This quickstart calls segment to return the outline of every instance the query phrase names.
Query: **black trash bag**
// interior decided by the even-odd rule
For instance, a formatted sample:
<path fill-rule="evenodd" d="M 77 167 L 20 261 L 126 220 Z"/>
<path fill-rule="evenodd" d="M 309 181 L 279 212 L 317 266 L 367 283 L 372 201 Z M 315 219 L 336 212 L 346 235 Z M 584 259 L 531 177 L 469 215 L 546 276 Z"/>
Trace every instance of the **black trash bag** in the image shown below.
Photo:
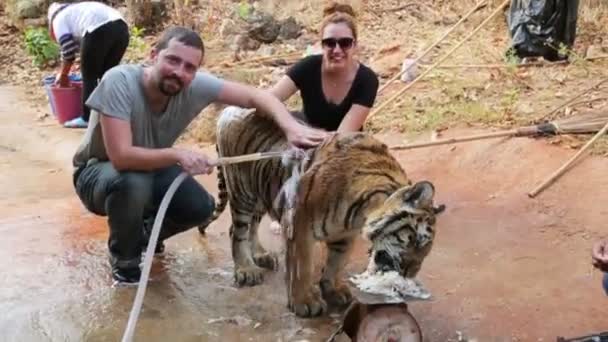
<path fill-rule="evenodd" d="M 558 51 L 562 43 L 569 48 L 573 46 L 575 39 L 578 14 L 579 0 L 512 0 L 507 20 L 512 40 L 512 46 L 510 50 L 519 58 L 530 57 L 542 57 L 550 61 L 565 60 L 567 56 L 560 55 Z"/>

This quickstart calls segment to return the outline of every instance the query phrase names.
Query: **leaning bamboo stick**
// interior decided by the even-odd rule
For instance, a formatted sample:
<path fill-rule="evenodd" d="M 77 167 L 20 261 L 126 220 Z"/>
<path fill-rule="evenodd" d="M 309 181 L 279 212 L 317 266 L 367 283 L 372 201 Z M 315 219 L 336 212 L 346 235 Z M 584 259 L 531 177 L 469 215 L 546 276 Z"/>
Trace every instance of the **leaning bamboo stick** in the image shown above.
<path fill-rule="evenodd" d="M 473 36 L 495 16 L 500 13 L 505 6 L 509 4 L 510 0 L 505 0 L 502 4 L 497 7 L 494 12 L 493 12 L 474 30 L 449 51 L 449 52 L 433 65 L 410 83 L 400 90 L 370 113 L 366 121 L 367 121 L 383 109 L 410 88 L 431 71 L 443 62 L 448 58 L 460 47 Z"/>
<path fill-rule="evenodd" d="M 382 87 L 379 88 L 378 93 L 382 92 L 385 88 L 398 78 L 410 68 L 427 55 L 433 49 L 440 43 L 462 23 L 465 21 L 482 6 L 488 1 L 484 0 L 475 5 L 473 9 L 470 11 L 456 23 L 447 31 L 436 41 L 432 44 L 417 58 L 415 60 L 410 67 L 402 70 L 385 83 Z"/>
<path fill-rule="evenodd" d="M 261 159 L 282 158 L 284 151 L 272 151 L 270 152 L 262 152 L 242 155 L 231 157 L 221 157 L 217 159 L 217 165 L 227 165 L 240 163 L 254 161 L 263 160 Z"/>
<path fill-rule="evenodd" d="M 565 173 L 572 164 L 585 152 L 603 135 L 608 131 L 608 121 L 603 128 L 591 139 L 572 157 L 563 165 L 556 171 L 528 194 L 529 198 L 533 198 L 549 186 Z"/>

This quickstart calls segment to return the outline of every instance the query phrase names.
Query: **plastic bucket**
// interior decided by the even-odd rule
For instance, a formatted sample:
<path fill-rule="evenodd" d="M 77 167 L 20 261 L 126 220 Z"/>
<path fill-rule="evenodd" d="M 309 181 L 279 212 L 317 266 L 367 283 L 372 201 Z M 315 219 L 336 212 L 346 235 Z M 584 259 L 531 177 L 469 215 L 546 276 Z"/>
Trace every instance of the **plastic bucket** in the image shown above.
<path fill-rule="evenodd" d="M 52 112 L 60 124 L 80 116 L 82 113 L 81 96 L 82 98 L 82 83 L 80 77 L 77 75 L 69 75 L 70 86 L 65 88 L 59 87 L 54 85 L 55 80 L 55 76 L 46 76 L 43 81 L 51 109 Z"/>

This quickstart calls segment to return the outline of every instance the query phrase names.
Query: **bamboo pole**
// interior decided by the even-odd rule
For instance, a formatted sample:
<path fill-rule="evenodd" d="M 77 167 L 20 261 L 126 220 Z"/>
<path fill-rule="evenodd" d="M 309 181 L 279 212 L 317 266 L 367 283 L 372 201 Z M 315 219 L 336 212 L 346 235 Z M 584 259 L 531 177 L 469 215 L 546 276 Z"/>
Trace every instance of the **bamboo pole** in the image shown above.
<path fill-rule="evenodd" d="M 569 160 L 550 176 L 546 179 L 538 186 L 527 194 L 530 198 L 534 198 L 536 196 L 542 191 L 552 184 L 567 171 L 570 166 L 585 152 L 603 135 L 608 131 L 608 121 L 603 128 L 591 139 Z"/>
<path fill-rule="evenodd" d="M 269 152 L 262 152 L 242 155 L 230 157 L 221 157 L 217 159 L 217 164 L 222 165 L 227 165 L 240 163 L 247 162 L 256 161 L 264 159 L 281 158 L 283 155 L 284 151 L 273 151 Z"/>
<path fill-rule="evenodd" d="M 377 107 L 374 111 L 371 112 L 366 121 L 367 121 L 383 109 L 410 88 L 431 71 L 448 58 L 460 47 L 473 36 L 495 16 L 502 11 L 505 6 L 509 4 L 510 0 L 505 0 L 502 4 L 497 7 L 479 26 L 463 39 L 455 46 L 443 57 L 437 62 L 411 82 L 383 103 Z"/>
<path fill-rule="evenodd" d="M 511 130 L 505 131 L 500 132 L 488 133 L 473 135 L 462 137 L 458 137 L 439 140 L 427 142 L 399 145 L 391 146 L 390 149 L 393 150 L 406 150 L 425 147 L 443 145 L 464 142 L 487 139 L 516 135 L 519 132 L 515 129 Z"/>
<path fill-rule="evenodd" d="M 456 23 L 447 31 L 436 41 L 427 48 L 408 68 L 402 70 L 385 83 L 382 87 L 379 88 L 378 93 L 382 92 L 385 88 L 398 78 L 429 53 L 434 48 L 440 43 L 461 24 L 465 21 L 474 13 L 481 7 L 484 6 L 487 0 L 483 0 L 474 6 L 475 7 L 470 11 Z"/>

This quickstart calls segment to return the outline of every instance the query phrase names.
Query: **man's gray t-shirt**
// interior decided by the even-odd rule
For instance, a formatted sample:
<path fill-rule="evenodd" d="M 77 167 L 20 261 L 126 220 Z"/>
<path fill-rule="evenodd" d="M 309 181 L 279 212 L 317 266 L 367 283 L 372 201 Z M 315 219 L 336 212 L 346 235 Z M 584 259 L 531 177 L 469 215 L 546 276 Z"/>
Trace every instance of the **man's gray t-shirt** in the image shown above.
<path fill-rule="evenodd" d="M 163 113 L 153 113 L 147 103 L 143 88 L 143 65 L 118 65 L 107 71 L 94 91 L 85 103 L 92 109 L 87 130 L 73 160 L 74 167 L 78 167 L 86 164 L 91 158 L 100 161 L 107 161 L 108 157 L 105 149 L 99 117 L 100 113 L 113 117 L 130 121 L 133 141 L 134 146 L 150 148 L 169 148 L 185 130 L 192 120 L 208 105 L 216 99 L 223 85 L 223 80 L 204 72 L 198 72 L 189 86 L 176 95 L 170 98 L 168 105 Z"/>

